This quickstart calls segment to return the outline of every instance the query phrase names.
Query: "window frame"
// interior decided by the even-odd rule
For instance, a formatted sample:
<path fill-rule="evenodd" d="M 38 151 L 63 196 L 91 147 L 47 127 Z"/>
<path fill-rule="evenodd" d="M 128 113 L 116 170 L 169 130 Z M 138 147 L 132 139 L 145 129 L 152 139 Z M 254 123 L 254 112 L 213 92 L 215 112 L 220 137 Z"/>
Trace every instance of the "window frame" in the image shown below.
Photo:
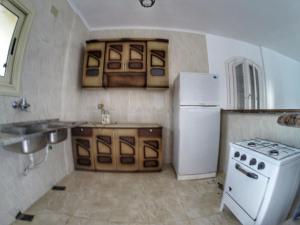
<path fill-rule="evenodd" d="M 236 74 L 235 69 L 238 65 L 242 64 L 243 68 L 244 89 L 244 93 L 250 93 L 246 96 L 245 94 L 244 109 L 262 109 L 266 107 L 266 95 L 265 74 L 263 70 L 259 65 L 255 63 L 251 60 L 243 57 L 234 57 L 226 61 L 227 85 L 227 97 L 228 95 L 227 102 L 228 108 L 235 109 L 239 109 L 237 99 L 238 99 L 237 94 Z M 251 89 L 250 79 L 250 65 L 253 68 L 254 84 L 256 87 L 256 79 L 255 74 L 256 74 L 255 70 L 257 70 L 257 76 L 259 80 L 259 88 L 258 86 L 259 94 L 259 99 L 255 101 L 255 106 L 256 107 L 252 108 L 251 103 L 251 98 L 250 100 L 251 93 L 250 89 Z M 254 86 L 255 92 L 255 96 L 257 90 Z M 245 100 L 247 96 L 248 100 Z M 259 106 L 258 104 L 259 101 Z"/>
<path fill-rule="evenodd" d="M 12 39 L 17 38 L 15 45 L 14 51 L 13 55 L 8 54 L 8 65 L 5 72 L 5 76 L 0 80 L 0 95 L 13 96 L 18 96 L 20 92 L 20 85 L 23 59 L 25 51 L 30 30 L 33 18 L 33 11 L 24 6 L 19 0 L 0 0 L 0 3 L 6 8 L 18 16 L 18 21 L 15 28 Z M 13 41 L 10 42 L 9 53 L 11 50 Z M 15 35 L 19 34 L 18 37 Z"/>

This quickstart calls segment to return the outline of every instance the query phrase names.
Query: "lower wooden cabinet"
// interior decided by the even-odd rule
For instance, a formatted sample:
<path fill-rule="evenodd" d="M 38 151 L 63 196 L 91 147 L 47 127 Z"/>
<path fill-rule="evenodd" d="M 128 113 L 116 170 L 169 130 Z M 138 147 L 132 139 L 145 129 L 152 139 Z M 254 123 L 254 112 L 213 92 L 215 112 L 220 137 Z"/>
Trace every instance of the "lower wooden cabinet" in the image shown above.
<path fill-rule="evenodd" d="M 112 129 L 94 129 L 94 141 L 95 145 L 93 153 L 94 153 L 95 167 L 96 170 L 108 171 L 112 171 L 116 170 L 116 153 L 114 149 L 115 149 L 114 130 Z"/>
<path fill-rule="evenodd" d="M 138 137 L 137 133 L 138 133 L 136 129 L 119 129 L 117 130 L 116 131 L 116 148 L 117 166 L 117 170 L 122 171 L 136 171 L 139 169 L 138 158 Z"/>
<path fill-rule="evenodd" d="M 73 155 L 75 167 L 77 169 L 90 170 L 94 170 L 93 146 L 92 129 L 86 128 L 75 128 L 73 129 L 72 130 L 72 139 Z"/>
<path fill-rule="evenodd" d="M 162 164 L 162 128 L 155 128 L 127 129 L 115 128 L 111 129 L 105 128 L 73 128 L 72 130 L 73 150 L 75 169 L 86 170 L 109 171 L 157 171 L 161 170 Z"/>
<path fill-rule="evenodd" d="M 162 166 L 162 130 L 160 129 L 155 128 L 155 129 L 150 128 L 148 129 L 139 129 L 139 169 L 142 171 L 152 171 L 161 170 Z"/>

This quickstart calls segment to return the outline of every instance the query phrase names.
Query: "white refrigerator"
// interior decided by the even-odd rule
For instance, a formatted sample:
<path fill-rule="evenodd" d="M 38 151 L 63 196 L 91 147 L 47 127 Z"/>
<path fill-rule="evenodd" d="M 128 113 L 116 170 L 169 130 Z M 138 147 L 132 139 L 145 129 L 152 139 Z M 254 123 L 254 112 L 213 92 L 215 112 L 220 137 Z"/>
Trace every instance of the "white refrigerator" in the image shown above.
<path fill-rule="evenodd" d="M 181 180 L 188 179 L 197 179 L 215 177 L 217 169 L 220 134 L 220 102 L 219 79 L 218 75 L 209 74 L 193 73 L 184 72 L 179 74 L 174 84 L 174 143 L 173 162 L 177 175 L 177 179 Z"/>

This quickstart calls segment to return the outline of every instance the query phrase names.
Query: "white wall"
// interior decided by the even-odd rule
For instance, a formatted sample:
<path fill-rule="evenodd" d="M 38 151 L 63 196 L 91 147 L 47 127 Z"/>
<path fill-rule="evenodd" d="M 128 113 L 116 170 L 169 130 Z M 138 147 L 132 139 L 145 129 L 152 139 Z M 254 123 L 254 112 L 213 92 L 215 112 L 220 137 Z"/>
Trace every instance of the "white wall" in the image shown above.
<path fill-rule="evenodd" d="M 243 57 L 247 58 L 251 60 L 257 64 L 262 67 L 263 65 L 259 47 L 248 43 L 232 39 L 214 35 L 208 34 L 206 36 L 207 41 L 207 45 L 209 68 L 209 73 L 219 74 L 221 79 L 221 94 L 222 92 L 221 101 L 221 105 L 223 108 L 227 108 L 227 78 L 225 62 L 229 60 L 230 58 L 235 57 Z"/>
<path fill-rule="evenodd" d="M 300 63 L 292 59 L 278 53 L 272 50 L 266 48 L 262 48 L 262 52 L 266 76 L 267 96 L 268 108 L 277 108 L 296 109 L 300 109 L 300 90 L 299 86 L 300 82 Z"/>
<path fill-rule="evenodd" d="M 260 66 L 265 73 L 266 84 L 267 108 L 272 109 L 295 109 L 300 108 L 300 91 L 299 87 L 300 79 L 300 63 L 294 60 L 267 48 L 264 48 L 244 42 L 219 36 L 207 34 L 206 36 L 207 40 L 207 44 L 209 68 L 210 73 L 220 74 L 222 83 L 221 87 L 222 99 L 221 103 L 223 108 L 227 108 L 227 96 L 226 61 L 233 57 L 244 57 L 251 60 Z"/>
<path fill-rule="evenodd" d="M 0 96 L 0 123 L 16 122 L 41 119 L 58 118 L 62 115 L 60 111 L 72 103 L 68 100 L 73 96 L 68 95 L 67 91 L 72 88 L 77 88 L 70 85 L 68 90 L 62 91 L 68 82 L 70 77 L 74 77 L 78 78 L 80 61 L 82 42 L 86 39 L 87 31 L 80 20 L 74 13 L 66 1 L 56 0 L 23 0 L 24 4 L 33 8 L 36 13 L 31 30 L 23 63 L 21 89 L 21 94 L 27 97 L 31 106 L 29 112 L 19 112 L 11 108 L 11 102 L 17 98 L 13 97 Z M 66 142 L 54 145 L 47 162 L 31 172 L 26 177 L 22 175 L 24 168 L 28 165 L 29 161 L 27 156 L 6 151 L 0 148 L 0 225 L 7 225 L 11 223 L 19 210 L 24 211 L 33 203 L 48 191 L 56 183 L 73 170 L 73 162 L 71 148 L 70 137 Z M 59 12 L 57 19 L 50 13 L 51 5 L 55 5 Z M 37 157 L 44 152 L 39 152 Z"/>

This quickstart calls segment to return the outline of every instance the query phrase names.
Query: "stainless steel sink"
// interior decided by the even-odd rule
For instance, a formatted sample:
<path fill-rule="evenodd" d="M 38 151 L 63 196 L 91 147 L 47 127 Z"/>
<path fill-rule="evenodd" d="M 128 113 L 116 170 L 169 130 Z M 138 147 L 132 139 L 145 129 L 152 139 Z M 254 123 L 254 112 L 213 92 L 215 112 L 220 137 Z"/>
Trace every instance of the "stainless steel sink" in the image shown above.
<path fill-rule="evenodd" d="M 30 154 L 38 151 L 46 147 L 48 143 L 47 136 L 47 135 L 43 133 L 39 134 L 41 133 L 34 135 L 26 138 L 25 140 L 12 144 L 3 146 L 4 149 L 18 153 L 26 154 Z"/>
<path fill-rule="evenodd" d="M 51 131 L 47 134 L 48 138 L 48 143 L 51 144 L 55 144 L 63 141 L 67 139 L 68 132 L 66 128 L 59 128 L 59 129 Z"/>
<path fill-rule="evenodd" d="M 33 153 L 40 150 L 44 148 L 49 144 L 55 144 L 63 141 L 67 139 L 68 131 L 66 126 L 70 125 L 62 122 L 57 121 L 53 122 L 48 122 L 29 124 L 16 124 L 9 126 L 0 128 L 0 132 L 10 134 L 21 136 L 25 139 L 16 143 L 2 146 L 4 149 L 15 152 L 24 154 L 28 154 Z"/>
<path fill-rule="evenodd" d="M 40 125 L 31 125 L 29 126 L 17 126 L 5 127 L 1 129 L 1 132 L 11 134 L 20 135 L 24 135 L 36 133 L 41 132 L 45 129 L 45 127 Z"/>

